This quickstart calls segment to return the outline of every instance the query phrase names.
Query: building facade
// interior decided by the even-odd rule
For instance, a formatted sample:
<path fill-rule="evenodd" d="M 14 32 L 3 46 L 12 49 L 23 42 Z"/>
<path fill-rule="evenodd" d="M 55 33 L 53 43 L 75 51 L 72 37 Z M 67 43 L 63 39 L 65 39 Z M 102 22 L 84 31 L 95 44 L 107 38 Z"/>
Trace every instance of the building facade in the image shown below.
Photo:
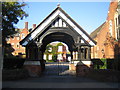
<path fill-rule="evenodd" d="M 25 22 L 25 26 L 24 29 L 19 29 L 19 32 L 14 35 L 14 37 L 11 37 L 7 39 L 7 43 L 10 44 L 11 44 L 11 45 L 14 50 L 12 53 L 12 54 L 16 56 L 17 55 L 21 54 L 25 54 L 25 48 L 20 45 L 19 43 L 24 37 L 25 39 L 25 36 L 29 33 L 28 28 L 28 22 Z"/>
<path fill-rule="evenodd" d="M 115 58 L 115 55 L 119 56 L 118 55 L 117 53 L 119 52 L 119 46 L 120 32 L 119 28 L 120 20 L 118 16 L 119 16 L 118 13 L 118 1 L 116 0 L 112 0 L 110 3 L 108 13 L 106 20 L 103 24 L 90 34 L 90 36 L 98 43 L 93 47 L 91 49 L 91 58 Z M 117 44 L 117 47 L 116 46 Z M 117 49 L 117 52 L 116 50 Z"/>
<path fill-rule="evenodd" d="M 66 48 L 66 45 L 62 44 L 64 43 L 57 42 L 53 42 L 48 45 L 51 45 L 51 47 L 49 47 L 49 53 L 45 53 L 47 52 L 45 50 L 44 56 L 44 60 L 48 60 L 46 59 L 50 60 L 54 60 L 55 56 L 56 58 L 55 62 L 56 60 L 61 61 L 66 61 L 67 59 L 67 54 L 68 52 Z"/>

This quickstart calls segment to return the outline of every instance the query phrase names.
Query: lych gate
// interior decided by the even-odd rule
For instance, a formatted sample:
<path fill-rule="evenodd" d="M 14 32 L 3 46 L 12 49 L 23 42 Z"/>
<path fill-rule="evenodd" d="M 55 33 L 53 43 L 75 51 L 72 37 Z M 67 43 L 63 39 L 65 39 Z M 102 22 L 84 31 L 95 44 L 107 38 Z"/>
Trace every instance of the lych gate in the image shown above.
<path fill-rule="evenodd" d="M 74 68 L 72 67 L 75 66 L 80 63 L 84 63 L 82 64 L 89 66 L 91 65 L 91 53 L 90 55 L 91 46 L 95 44 L 95 42 L 74 20 L 59 7 L 58 7 L 51 13 L 29 34 L 20 42 L 22 46 L 26 47 L 26 57 L 27 57 L 29 61 L 26 61 L 25 64 L 26 66 L 30 66 L 30 64 L 35 67 L 37 67 L 39 65 L 37 60 L 40 60 L 42 66 L 43 65 L 44 67 L 43 59 L 43 55 L 45 51 L 47 45 L 52 42 L 55 41 L 59 41 L 63 42 L 68 45 L 69 50 L 71 53 L 71 57 L 72 59 L 70 68 Z M 28 67 L 29 69 L 31 68 L 29 67 Z M 31 60 L 33 61 L 30 61 Z"/>

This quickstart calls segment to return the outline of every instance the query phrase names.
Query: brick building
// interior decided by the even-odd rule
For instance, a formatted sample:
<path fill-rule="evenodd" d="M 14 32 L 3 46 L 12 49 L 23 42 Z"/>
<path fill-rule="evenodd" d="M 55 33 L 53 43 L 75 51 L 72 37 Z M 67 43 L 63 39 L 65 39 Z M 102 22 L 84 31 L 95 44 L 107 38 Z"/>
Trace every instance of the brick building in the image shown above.
<path fill-rule="evenodd" d="M 10 44 L 11 44 L 11 45 L 14 50 L 15 51 L 11 53 L 16 56 L 17 55 L 21 54 L 25 54 L 25 48 L 20 45 L 19 43 L 24 37 L 25 39 L 25 36 L 29 33 L 28 28 L 28 22 L 25 22 L 25 26 L 24 29 L 19 29 L 19 32 L 14 35 L 14 37 L 11 37 L 7 39 L 7 43 Z"/>
<path fill-rule="evenodd" d="M 91 49 L 91 58 L 114 58 L 116 54 L 119 55 L 116 52 L 119 52 L 119 45 L 120 31 L 118 27 L 120 23 L 120 19 L 118 18 L 119 14 L 118 16 L 119 12 L 118 14 L 119 11 L 118 6 L 119 5 L 117 0 L 112 0 L 110 3 L 107 17 L 105 22 L 89 35 L 98 43 L 92 48 Z M 116 45 L 118 45 L 118 46 L 116 49 Z M 117 51 L 115 50 L 117 49 Z"/>
<path fill-rule="evenodd" d="M 58 42 L 54 42 L 50 43 L 50 45 L 54 46 L 50 48 L 49 52 L 55 51 L 55 45 L 57 47 L 56 54 L 57 54 L 57 58 L 56 59 L 60 61 L 66 61 L 67 59 L 67 53 L 69 53 L 66 47 L 67 46 L 62 43 Z M 50 53 L 48 56 L 48 60 L 52 60 L 54 55 L 53 53 Z M 46 60 L 47 58 L 47 54 L 45 52 L 44 54 L 44 60 Z M 53 51 L 53 49 L 54 49 L 54 50 Z"/>

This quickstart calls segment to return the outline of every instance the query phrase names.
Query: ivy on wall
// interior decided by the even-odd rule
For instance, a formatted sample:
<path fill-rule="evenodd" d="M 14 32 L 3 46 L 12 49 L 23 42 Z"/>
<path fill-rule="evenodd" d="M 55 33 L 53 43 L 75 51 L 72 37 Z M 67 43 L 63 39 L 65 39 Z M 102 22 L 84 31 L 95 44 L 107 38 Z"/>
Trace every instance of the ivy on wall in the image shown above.
<path fill-rule="evenodd" d="M 46 60 L 49 61 L 48 58 L 49 55 L 52 55 L 52 61 L 57 61 L 57 55 L 61 53 L 58 52 L 58 48 L 59 46 L 63 46 L 63 45 L 61 42 L 55 45 L 48 44 L 46 47 L 45 53 L 44 53 L 46 56 Z"/>

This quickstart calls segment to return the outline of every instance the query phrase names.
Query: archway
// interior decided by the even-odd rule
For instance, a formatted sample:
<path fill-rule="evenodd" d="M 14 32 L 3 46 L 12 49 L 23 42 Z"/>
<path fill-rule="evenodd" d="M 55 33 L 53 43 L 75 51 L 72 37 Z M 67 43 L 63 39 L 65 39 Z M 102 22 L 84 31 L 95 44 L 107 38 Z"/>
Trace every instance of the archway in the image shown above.
<path fill-rule="evenodd" d="M 76 47 L 73 39 L 72 36 L 68 35 L 69 34 L 58 32 L 54 32 L 56 33 L 53 33 L 46 35 L 42 41 L 42 43 L 41 47 L 40 47 L 42 52 L 45 52 L 46 46 L 50 43 L 55 41 L 59 41 L 65 43 L 68 47 L 68 48 L 71 53 L 77 49 L 77 47 Z"/>
<path fill-rule="evenodd" d="M 57 41 L 56 41 L 49 43 L 46 47 L 46 49 L 44 53 L 43 59 L 47 62 L 59 62 L 57 61 L 62 62 L 69 62 L 71 57 L 71 55 L 68 47 L 65 43 Z"/>
<path fill-rule="evenodd" d="M 61 32 L 52 32 L 54 33 L 47 34 L 42 40 L 42 44 L 40 48 L 41 48 L 42 53 L 44 53 L 48 44 L 52 42 L 57 41 L 63 42 L 67 45 L 71 55 L 73 58 L 73 56 L 72 52 L 77 50 L 75 44 L 74 45 L 74 40 L 72 36 L 68 34 Z M 51 68 L 49 66 L 45 67 L 50 70 L 51 72 L 52 70 L 52 74 L 61 75 L 61 73 L 65 72 L 65 71 L 69 70 L 69 66 L 69 62 L 65 63 L 66 62 L 60 62 L 63 60 L 60 60 L 55 63 L 54 64 L 54 69 L 52 68 L 53 66 L 52 67 L 53 63 L 52 62 L 52 66 L 49 62 L 49 64 L 47 63 L 46 65 L 51 65 Z M 60 57 L 59 59 L 61 59 Z M 44 60 L 43 58 L 42 60 Z M 66 68 L 67 66 L 68 68 Z M 50 68 L 47 68 L 48 67 Z"/>
<path fill-rule="evenodd" d="M 45 70 L 43 74 L 45 76 L 70 76 L 69 68 L 69 64 L 71 60 L 70 59 L 71 55 L 66 44 L 62 42 L 56 41 L 54 42 L 49 43 L 46 47 L 46 50 L 45 50 L 43 59 L 46 61 L 45 64 Z"/>
<path fill-rule="evenodd" d="M 46 46 L 50 43 L 56 41 L 64 42 L 64 43 L 68 45 L 69 49 L 69 50 L 71 53 L 71 58 L 72 60 L 70 68 L 74 67 L 74 70 L 76 70 L 75 66 L 76 67 L 78 65 L 84 64 L 90 67 L 91 63 L 91 56 L 90 54 L 91 46 L 96 44 L 95 43 L 95 42 L 74 20 L 59 7 L 58 7 L 49 15 L 29 34 L 20 42 L 21 44 L 22 45 L 26 47 L 26 53 L 27 59 L 32 60 L 33 60 L 35 64 L 35 60 L 39 60 L 41 63 L 42 68 L 44 69 L 44 64 L 43 55 L 46 49 Z M 28 62 L 27 60 L 26 62 Z"/>

